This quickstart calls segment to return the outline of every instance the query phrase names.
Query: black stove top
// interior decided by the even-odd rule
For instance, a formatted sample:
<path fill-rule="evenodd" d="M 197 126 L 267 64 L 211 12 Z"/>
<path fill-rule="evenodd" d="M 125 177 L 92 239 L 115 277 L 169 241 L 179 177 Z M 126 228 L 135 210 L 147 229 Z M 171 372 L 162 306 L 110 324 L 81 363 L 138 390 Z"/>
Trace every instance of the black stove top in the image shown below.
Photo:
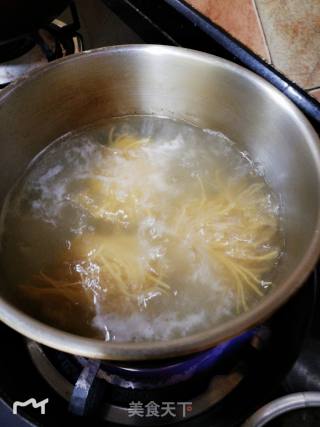
<path fill-rule="evenodd" d="M 4 403 L 0 411 L 0 425 L 16 427 L 31 425 L 55 426 L 75 422 L 80 426 L 151 425 L 162 425 L 180 421 L 179 425 L 206 427 L 237 427 L 258 407 L 273 398 L 293 391 L 320 390 L 320 363 L 315 355 L 320 354 L 320 342 L 318 338 L 320 319 L 319 300 L 317 296 L 317 275 L 315 271 L 301 290 L 261 328 L 251 331 L 251 335 L 225 357 L 218 359 L 216 363 L 194 377 L 166 384 L 160 388 L 152 386 L 141 386 L 135 377 L 124 372 L 124 366 L 106 364 L 79 358 L 56 351 L 27 340 L 4 325 L 0 326 L 3 347 L 0 354 L 0 395 Z M 319 133 L 320 129 L 320 105 L 302 90 L 273 69 L 238 42 L 179 0 L 88 0 L 78 0 L 76 4 L 80 18 L 80 34 L 87 49 L 106 45 L 142 42 L 176 45 L 209 52 L 234 61 L 256 72 L 268 80 L 295 102 L 309 118 Z M 40 408 L 22 407 L 18 409 L 19 416 L 11 414 L 14 401 L 25 402 L 31 398 L 46 404 L 45 414 L 41 414 Z M 71 15 L 66 12 L 61 18 L 67 22 Z M 167 365 L 180 364 L 180 361 L 168 361 Z M 167 415 L 163 417 L 163 406 L 167 406 Z M 168 411 L 169 403 L 174 416 Z"/>
<path fill-rule="evenodd" d="M 83 40 L 82 36 L 78 31 L 80 25 L 79 18 L 75 4 L 72 1 L 69 6 L 69 18 L 67 23 L 57 19 L 34 32 L 21 35 L 20 37 L 8 40 L 0 40 L 0 89 L 1 89 L 25 74 L 56 59 L 75 53 L 83 51 Z"/>

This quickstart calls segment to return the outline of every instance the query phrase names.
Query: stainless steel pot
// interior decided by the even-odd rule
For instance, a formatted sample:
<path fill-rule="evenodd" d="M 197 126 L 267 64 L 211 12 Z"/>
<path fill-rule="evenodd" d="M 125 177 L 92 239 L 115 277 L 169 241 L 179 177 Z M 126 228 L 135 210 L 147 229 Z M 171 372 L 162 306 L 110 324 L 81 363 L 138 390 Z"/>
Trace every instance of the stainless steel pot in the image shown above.
<path fill-rule="evenodd" d="M 282 199 L 286 245 L 286 253 L 277 271 L 274 289 L 257 306 L 233 319 L 207 331 L 183 338 L 164 342 L 146 343 L 110 343 L 76 336 L 46 325 L 30 317 L 8 302 L 2 294 L 0 298 L 0 318 L 12 328 L 37 341 L 64 351 L 94 358 L 126 360 L 154 359 L 181 355 L 202 350 L 238 334 L 267 318 L 302 285 L 316 262 L 320 248 L 320 155 L 318 138 L 308 121 L 289 100 L 261 78 L 233 63 L 199 52 L 170 47 L 145 45 L 132 45 L 100 49 L 60 60 L 36 72 L 6 89 L 0 96 L 0 137 L 1 143 L 0 202 L 32 158 L 50 142 L 65 133 L 106 117 L 130 114 L 155 114 L 184 119 L 205 128 L 211 128 L 222 132 L 232 139 L 256 161 L 262 164 L 267 180 Z"/>
<path fill-rule="evenodd" d="M 275 420 L 279 417 L 290 412 L 295 411 L 302 408 L 310 410 L 310 408 L 320 408 L 320 392 L 301 392 L 287 395 L 279 398 L 267 404 L 261 408 L 250 417 L 241 427 L 262 427 L 268 425 L 270 421 Z"/>

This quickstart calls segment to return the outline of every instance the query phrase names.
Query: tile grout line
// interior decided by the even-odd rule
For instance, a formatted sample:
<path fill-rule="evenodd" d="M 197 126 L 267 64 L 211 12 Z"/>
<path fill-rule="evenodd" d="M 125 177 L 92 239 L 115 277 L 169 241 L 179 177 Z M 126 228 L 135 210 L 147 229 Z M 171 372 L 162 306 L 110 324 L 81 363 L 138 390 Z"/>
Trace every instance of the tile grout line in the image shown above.
<path fill-rule="evenodd" d="M 304 89 L 309 92 L 312 91 L 316 90 L 320 90 L 320 86 L 317 86 L 313 87 Z"/>
<path fill-rule="evenodd" d="M 270 63 L 273 67 L 274 65 L 272 58 L 271 51 L 271 50 L 267 41 L 267 39 L 263 26 L 261 17 L 259 12 L 258 7 L 256 3 L 256 0 L 251 0 L 257 17 L 258 19 L 258 25 L 262 33 L 263 39 L 269 55 Z"/>

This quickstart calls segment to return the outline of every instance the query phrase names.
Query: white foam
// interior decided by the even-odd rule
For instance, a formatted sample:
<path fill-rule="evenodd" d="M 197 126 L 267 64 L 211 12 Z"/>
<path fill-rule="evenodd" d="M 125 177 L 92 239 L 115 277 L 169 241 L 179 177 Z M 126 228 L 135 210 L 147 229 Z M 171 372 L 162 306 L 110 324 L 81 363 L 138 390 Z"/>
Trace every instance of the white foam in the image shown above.
<path fill-rule="evenodd" d="M 203 309 L 196 313 L 184 315 L 180 319 L 176 313 L 166 313 L 151 319 L 144 313 L 139 313 L 133 314 L 124 320 L 123 316 L 117 316 L 112 314 L 106 315 L 98 315 L 94 318 L 93 323 L 99 329 L 108 331 L 108 335 L 105 339 L 122 341 L 161 340 L 165 340 L 177 337 L 185 336 L 201 328 L 207 319 L 207 315 Z"/>

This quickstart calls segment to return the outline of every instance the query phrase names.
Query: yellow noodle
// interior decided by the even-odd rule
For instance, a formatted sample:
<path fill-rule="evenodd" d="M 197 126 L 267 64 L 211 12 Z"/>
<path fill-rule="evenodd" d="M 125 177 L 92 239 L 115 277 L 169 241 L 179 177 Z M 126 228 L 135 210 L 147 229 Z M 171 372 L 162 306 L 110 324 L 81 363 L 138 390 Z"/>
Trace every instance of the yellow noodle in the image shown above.
<path fill-rule="evenodd" d="M 76 275 L 79 280 L 68 283 L 43 273 L 34 277 L 30 286 L 24 285 L 23 290 L 33 298 L 37 289 L 37 296 L 44 294 L 49 294 L 58 296 L 63 295 L 68 299 L 72 299 L 69 289 L 71 285 L 73 292 L 78 284 L 78 290 L 85 289 L 93 305 L 93 295 L 98 294 L 100 301 L 106 310 L 122 311 L 123 296 L 135 306 L 138 299 L 155 292 L 160 293 L 167 293 L 170 288 L 161 278 L 160 271 L 154 273 L 154 267 L 147 263 L 143 262 L 137 239 L 133 236 L 122 234 L 105 237 L 93 234 L 89 234 L 77 239 L 73 242 L 71 252 L 65 256 L 64 263 L 66 271 L 74 270 L 77 265 L 85 263 L 85 267 L 83 273 L 74 273 L 70 280 Z M 98 288 L 90 289 L 89 284 L 91 279 L 99 279 L 99 284 Z M 99 267 L 99 273 L 90 274 L 92 266 Z M 36 289 L 35 282 L 41 284 Z M 107 297 L 103 296 L 106 290 Z M 82 301 L 87 303 L 86 298 Z"/>
<path fill-rule="evenodd" d="M 224 266 L 224 279 L 231 284 L 235 280 L 235 288 L 238 296 L 237 307 L 240 299 L 243 309 L 247 310 L 248 306 L 244 296 L 244 287 L 247 287 L 259 297 L 263 296 L 260 286 L 263 274 L 269 271 L 271 266 L 279 256 L 279 251 L 275 249 L 266 249 L 265 246 L 270 242 L 277 232 L 277 224 L 272 215 L 266 212 L 262 219 L 256 224 L 251 223 L 258 217 L 261 201 L 265 196 L 263 190 L 265 185 L 261 183 L 255 183 L 248 186 L 239 193 L 237 186 L 228 188 L 223 194 L 212 195 L 209 200 L 206 196 L 201 178 L 197 177 L 200 185 L 201 195 L 200 200 L 191 200 L 183 207 L 180 215 L 174 225 L 175 232 L 183 236 L 188 236 L 190 240 L 190 245 L 197 250 L 204 247 L 206 251 L 210 256 L 214 266 Z M 215 235 L 228 218 L 243 218 L 238 224 L 229 224 L 224 230 L 222 241 L 217 241 Z M 234 242 L 234 237 L 246 236 L 250 234 L 252 238 Z M 251 208 L 250 213 L 247 206 Z"/>
<path fill-rule="evenodd" d="M 23 291 L 33 298 L 52 295 L 70 300 L 76 299 L 83 304 L 95 305 L 96 297 L 105 312 L 117 312 L 135 308 L 141 299 L 153 293 L 167 295 L 172 291 L 165 274 L 165 257 L 153 262 L 145 257 L 140 247 L 136 231 L 128 232 L 126 224 L 136 225 L 147 216 L 158 219 L 160 213 L 155 207 L 161 205 L 161 200 L 154 200 L 151 206 L 141 202 L 145 192 L 145 188 L 133 187 L 128 194 L 119 199 L 118 195 L 119 189 L 116 181 L 106 181 L 100 170 L 92 178 L 82 180 L 82 189 L 71 197 L 72 202 L 82 209 L 95 220 L 110 222 L 116 226 L 109 235 L 88 233 L 74 239 L 71 243 L 71 248 L 58 260 L 53 268 L 32 278 L 29 284 L 22 285 Z M 257 182 L 250 185 L 230 183 L 216 171 L 216 190 L 208 191 L 199 175 L 195 175 L 200 188 L 199 196 L 184 200 L 184 204 L 177 207 L 172 219 L 168 219 L 168 227 L 171 231 L 167 245 L 174 247 L 180 242 L 187 240 L 189 248 L 197 254 L 199 260 L 205 254 L 209 259 L 212 268 L 220 272 L 224 282 L 233 289 L 236 296 L 236 306 L 237 312 L 248 309 L 247 295 L 252 294 L 260 298 L 263 294 L 260 286 L 264 274 L 268 272 L 279 256 L 279 250 L 270 245 L 278 230 L 275 216 L 262 208 L 265 200 L 265 183 Z M 137 162 L 135 172 L 147 177 L 150 167 L 142 151 L 143 147 L 151 142 L 148 138 L 138 138 L 134 135 L 122 134 L 116 136 L 112 127 L 108 141 L 108 149 L 116 152 L 128 161 Z"/>

